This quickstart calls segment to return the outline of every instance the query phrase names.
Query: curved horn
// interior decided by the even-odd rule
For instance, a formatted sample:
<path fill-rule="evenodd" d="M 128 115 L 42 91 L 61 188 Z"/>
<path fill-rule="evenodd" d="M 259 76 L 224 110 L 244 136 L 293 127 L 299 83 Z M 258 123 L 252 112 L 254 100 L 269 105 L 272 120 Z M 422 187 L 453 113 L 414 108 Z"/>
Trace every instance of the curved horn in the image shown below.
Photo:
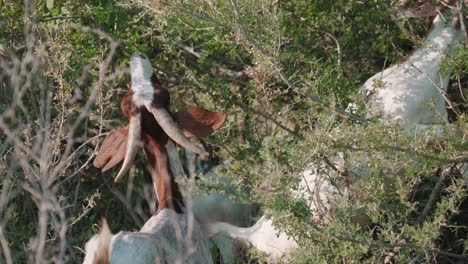
<path fill-rule="evenodd" d="M 140 141 L 141 133 L 141 118 L 140 113 L 138 113 L 131 117 L 129 126 L 127 143 L 125 157 L 121 169 L 113 181 L 118 182 L 131 167 L 137 152 L 137 148 Z"/>
<path fill-rule="evenodd" d="M 149 107 L 147 106 L 148 110 L 153 114 L 156 120 L 161 127 L 168 136 L 178 144 L 187 149 L 191 151 L 204 156 L 209 155 L 202 146 L 198 146 L 189 140 L 178 127 L 177 125 L 166 109 L 162 108 L 156 108 L 150 105 Z"/>

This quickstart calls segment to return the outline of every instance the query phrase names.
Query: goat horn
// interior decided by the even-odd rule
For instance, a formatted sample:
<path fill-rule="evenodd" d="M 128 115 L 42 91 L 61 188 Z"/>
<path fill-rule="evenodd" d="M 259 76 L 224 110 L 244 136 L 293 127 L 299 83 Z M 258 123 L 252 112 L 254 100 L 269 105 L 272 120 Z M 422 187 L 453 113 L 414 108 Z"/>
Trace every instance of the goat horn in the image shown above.
<path fill-rule="evenodd" d="M 123 164 L 120 171 L 115 178 L 114 181 L 117 182 L 120 180 L 131 167 L 137 152 L 137 148 L 140 141 L 141 133 L 141 114 L 137 112 L 137 114 L 131 117 L 128 132 L 128 137 L 127 142 L 126 151 Z"/>
<path fill-rule="evenodd" d="M 152 106 L 149 106 L 148 109 L 154 116 L 156 120 L 161 127 L 168 136 L 178 144 L 192 152 L 194 152 L 203 156 L 209 155 L 204 149 L 203 146 L 199 146 L 190 141 L 183 133 L 178 127 L 174 120 L 165 108 L 156 108 Z"/>

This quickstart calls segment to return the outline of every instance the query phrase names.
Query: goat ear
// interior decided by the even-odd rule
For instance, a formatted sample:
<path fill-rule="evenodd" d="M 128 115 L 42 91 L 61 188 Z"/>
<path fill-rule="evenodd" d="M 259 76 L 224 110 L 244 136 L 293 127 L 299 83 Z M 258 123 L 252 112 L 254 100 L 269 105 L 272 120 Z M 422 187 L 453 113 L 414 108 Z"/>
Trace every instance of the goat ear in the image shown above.
<path fill-rule="evenodd" d="M 173 117 L 175 121 L 184 133 L 186 136 L 199 138 L 207 136 L 211 134 L 218 129 L 223 125 L 226 119 L 227 115 L 224 113 L 218 112 L 214 112 L 198 107 L 190 107 L 173 114 Z"/>
<path fill-rule="evenodd" d="M 100 229 L 98 245 L 95 254 L 94 262 L 92 263 L 99 264 L 108 264 L 109 262 L 109 254 L 110 244 L 112 236 L 112 234 L 108 225 L 106 219 L 103 218 L 100 223 L 101 229 Z"/>
<path fill-rule="evenodd" d="M 93 164 L 97 168 L 101 168 L 103 165 L 102 173 L 113 167 L 119 163 L 123 160 L 125 155 L 127 142 L 128 132 L 128 127 L 124 127 L 122 128 L 113 130 L 108 134 L 101 147 L 97 154 Z"/>

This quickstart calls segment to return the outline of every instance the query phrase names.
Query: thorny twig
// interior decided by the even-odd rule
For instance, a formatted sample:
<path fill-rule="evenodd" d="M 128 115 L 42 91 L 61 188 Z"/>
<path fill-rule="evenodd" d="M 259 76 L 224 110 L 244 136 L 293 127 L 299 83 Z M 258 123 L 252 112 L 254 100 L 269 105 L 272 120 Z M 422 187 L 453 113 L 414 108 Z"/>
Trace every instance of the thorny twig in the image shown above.
<path fill-rule="evenodd" d="M 451 175 L 456 168 L 456 165 L 452 165 L 448 168 L 446 168 L 442 171 L 440 168 L 437 173 L 439 177 L 435 185 L 425 206 L 423 210 L 419 216 L 417 220 L 417 223 L 421 224 L 425 219 L 430 212 L 430 211 L 435 203 L 440 194 L 442 187 L 442 185 L 447 176 Z"/>
<path fill-rule="evenodd" d="M 464 41 L 465 47 L 468 47 L 468 33 L 466 29 L 465 23 L 464 12 L 462 12 L 462 8 L 464 4 L 463 1 L 464 0 L 460 0 L 456 2 L 456 9 L 459 17 L 458 17 L 460 25 L 460 30 L 463 32 L 464 36 Z"/>
<path fill-rule="evenodd" d="M 413 63 L 409 64 L 414 68 L 420 73 L 424 75 L 423 76 L 431 82 L 431 83 L 438 91 L 448 105 L 450 109 L 452 109 L 459 117 L 461 114 L 461 113 L 458 109 L 458 108 L 454 106 L 452 102 L 449 98 L 447 93 L 445 89 L 438 84 L 425 72 L 420 69 L 415 65 Z"/>
<path fill-rule="evenodd" d="M 459 75 L 457 75 L 457 82 L 460 96 L 463 101 L 464 102 L 466 103 L 467 101 L 465 97 L 464 96 L 464 92 L 462 87 L 461 80 Z"/>
<path fill-rule="evenodd" d="M 334 171 L 339 175 L 340 175 L 343 181 L 345 190 L 344 191 L 344 195 L 347 199 L 348 197 L 350 186 L 350 178 L 347 169 L 343 170 L 338 168 L 332 163 L 328 157 L 324 156 L 323 157 L 323 158 L 326 164 Z M 338 188 L 337 188 L 338 190 L 340 189 Z"/>
<path fill-rule="evenodd" d="M 282 124 L 277 120 L 273 117 L 263 112 L 256 110 L 241 102 L 236 100 L 232 100 L 232 98 L 230 98 L 223 94 L 221 94 L 224 98 L 229 100 L 236 105 L 240 107 L 245 111 L 251 112 L 263 118 L 272 122 L 279 127 L 284 130 L 298 138 L 303 138 L 298 132 L 294 131 Z M 207 90 L 209 89 L 202 84 L 197 82 L 198 83 L 193 82 L 199 87 L 201 87 Z"/>

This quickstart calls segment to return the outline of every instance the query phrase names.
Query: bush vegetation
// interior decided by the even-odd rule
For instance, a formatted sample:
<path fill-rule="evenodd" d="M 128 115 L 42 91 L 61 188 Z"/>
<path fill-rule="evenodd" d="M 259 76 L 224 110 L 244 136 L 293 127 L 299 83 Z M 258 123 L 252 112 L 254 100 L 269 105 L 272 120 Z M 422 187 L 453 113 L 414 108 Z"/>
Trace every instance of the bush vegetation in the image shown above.
<path fill-rule="evenodd" d="M 0 252 L 1 262 L 14 263 L 81 262 L 85 241 L 98 231 L 98 219 L 106 217 L 112 230 L 137 230 L 154 210 L 154 200 L 143 157 L 139 156 L 127 183 L 113 184 L 116 169 L 103 174 L 92 166 L 93 158 L 107 131 L 127 123 L 118 106 L 129 84 L 128 64 L 131 54 L 137 50 L 148 54 L 166 88 L 171 91 L 173 110 L 196 104 L 214 110 L 228 113 L 229 117 L 223 129 L 206 140 L 217 158 L 231 162 L 218 172 L 231 178 L 238 188 L 237 192 L 248 190 L 248 201 L 260 203 L 263 211 L 278 218 L 277 225 L 297 240 L 301 247 L 293 257 L 295 263 L 453 263 L 466 260 L 468 211 L 466 182 L 455 167 L 466 161 L 467 148 L 466 139 L 467 126 L 465 113 L 468 51 L 464 48 L 444 61 L 444 69 L 451 69 L 450 95 L 460 111 L 451 114 L 449 126 L 458 127 L 445 141 L 429 142 L 403 134 L 396 126 L 383 125 L 373 120 L 363 122 L 365 111 L 359 89 L 366 79 L 382 69 L 399 62 L 420 44 L 429 27 L 424 19 L 407 19 L 399 27 L 392 15 L 396 5 L 395 1 L 226 0 L 212 1 L 72 0 L 0 1 Z M 357 149 L 368 155 L 375 173 L 366 180 L 358 181 L 350 187 L 350 194 L 334 213 L 328 226 L 317 226 L 305 202 L 287 194 L 298 185 L 302 171 L 311 164 L 318 164 L 337 155 L 346 155 Z M 371 226 L 362 227 L 349 220 L 363 209 L 367 212 Z M 351 113 L 343 113 L 351 102 L 356 106 Z"/>

